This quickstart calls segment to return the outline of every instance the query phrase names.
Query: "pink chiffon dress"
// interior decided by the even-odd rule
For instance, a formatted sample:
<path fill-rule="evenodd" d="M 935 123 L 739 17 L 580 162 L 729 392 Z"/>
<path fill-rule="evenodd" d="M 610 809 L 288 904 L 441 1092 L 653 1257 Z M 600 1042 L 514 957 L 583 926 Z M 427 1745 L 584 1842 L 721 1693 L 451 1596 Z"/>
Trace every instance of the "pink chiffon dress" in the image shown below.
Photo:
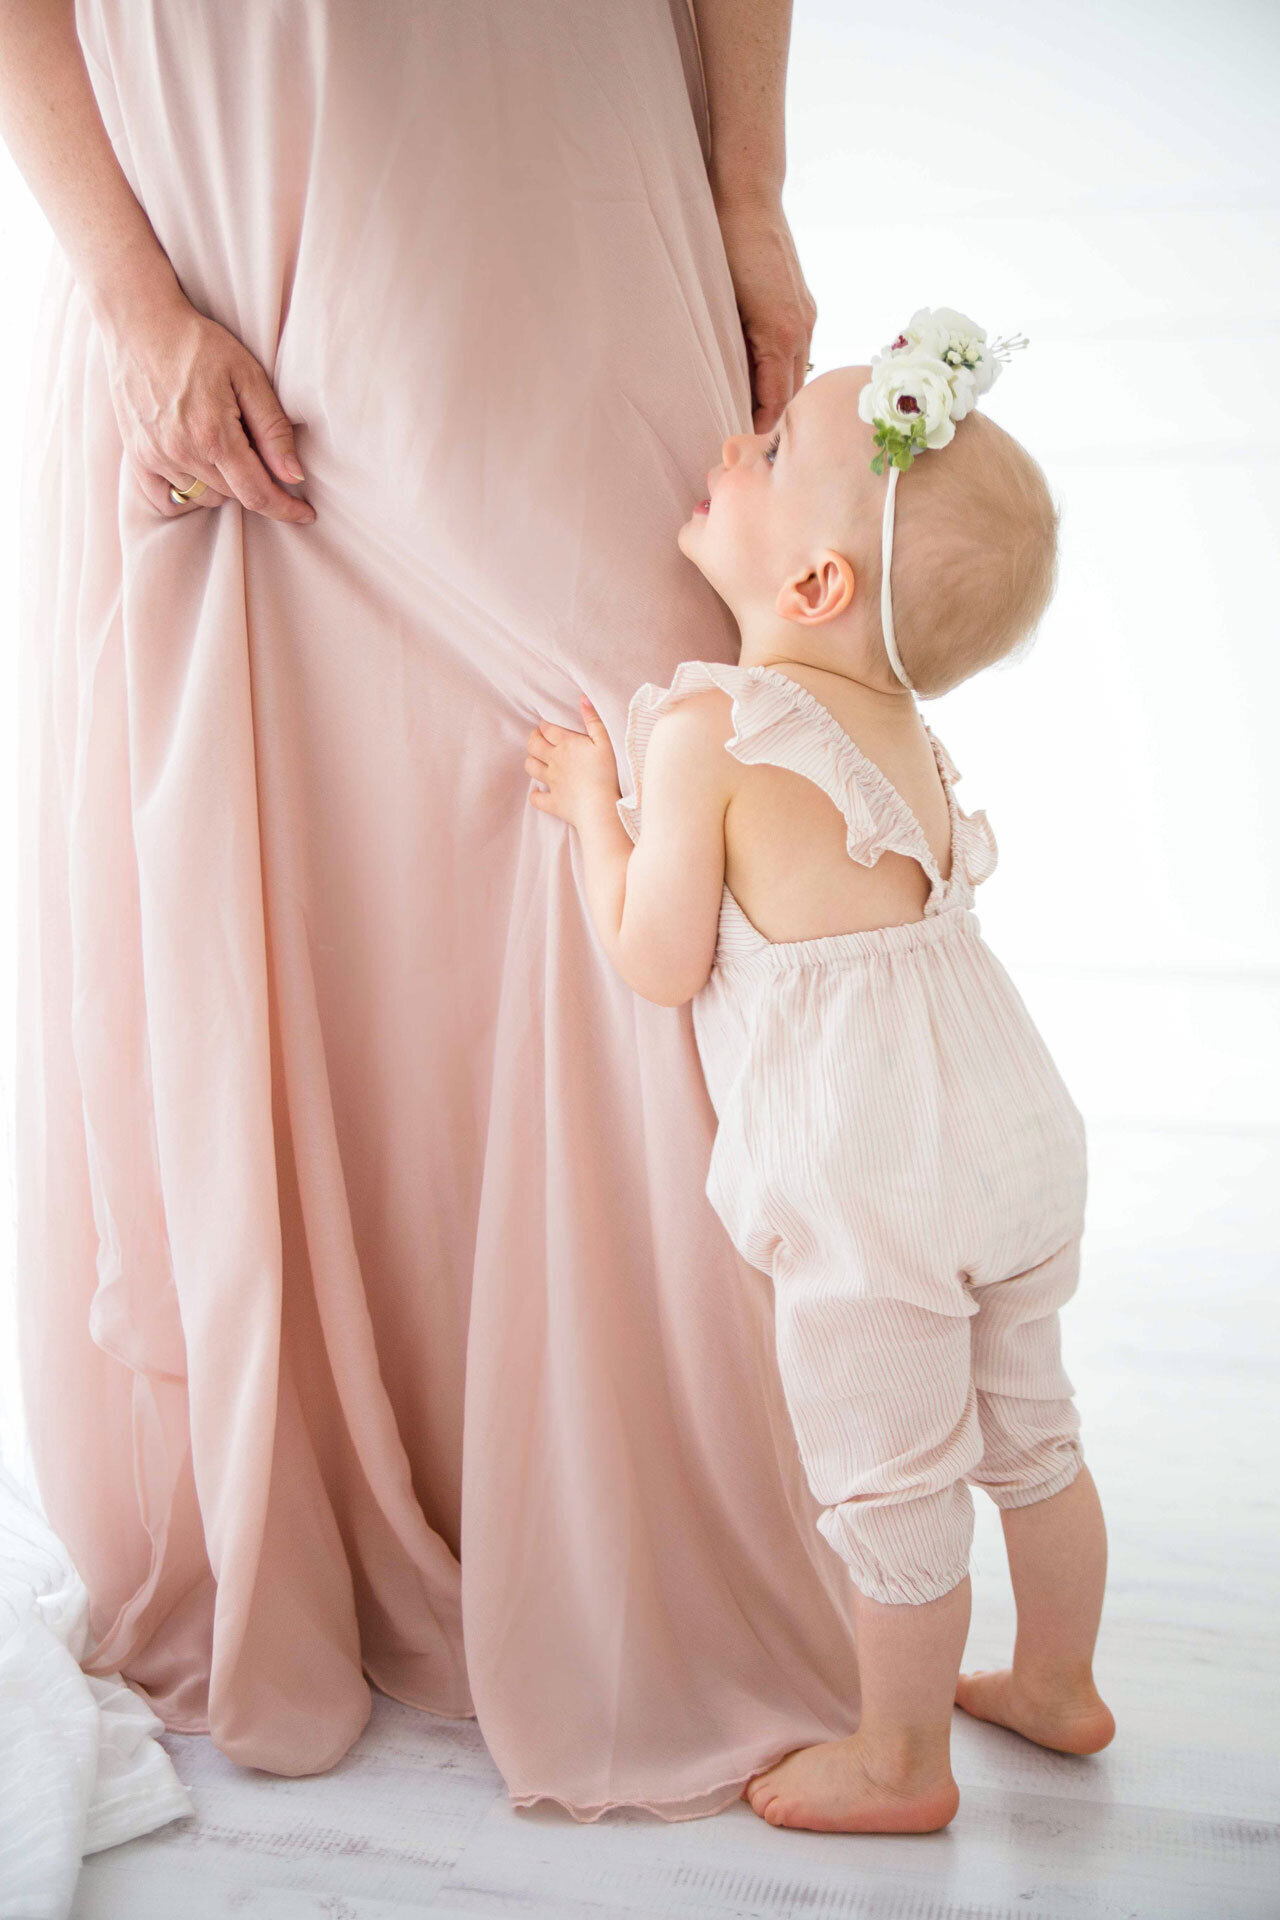
<path fill-rule="evenodd" d="M 294 1776 L 331 1767 L 366 1726 L 373 1687 L 435 1715 L 476 1717 L 514 1802 L 553 1798 L 585 1820 L 619 1804 L 684 1818 L 727 1806 L 750 1774 L 791 1747 L 851 1731 L 859 1711 L 847 1574 L 819 1536 L 776 1372 L 769 1279 L 736 1256 L 703 1191 L 715 1126 L 688 1013 L 641 1003 L 614 977 L 589 928 L 574 837 L 528 806 L 523 740 L 539 714 L 575 723 L 585 689 L 620 743 L 629 695 L 689 657 L 732 658 L 731 622 L 674 542 L 723 436 L 750 423 L 746 355 L 707 178 L 708 125 L 695 31 L 686 0 L 378 0 L 79 0 L 80 33 L 110 136 L 186 292 L 259 357 L 293 421 L 318 521 L 303 530 L 224 508 L 167 521 L 153 514 L 124 463 L 99 338 L 64 266 L 51 271 L 31 406 L 22 768 L 19 1238 L 24 1399 L 41 1495 L 92 1596 L 91 1671 L 121 1670 L 173 1729 L 204 1730 L 239 1763 Z"/>

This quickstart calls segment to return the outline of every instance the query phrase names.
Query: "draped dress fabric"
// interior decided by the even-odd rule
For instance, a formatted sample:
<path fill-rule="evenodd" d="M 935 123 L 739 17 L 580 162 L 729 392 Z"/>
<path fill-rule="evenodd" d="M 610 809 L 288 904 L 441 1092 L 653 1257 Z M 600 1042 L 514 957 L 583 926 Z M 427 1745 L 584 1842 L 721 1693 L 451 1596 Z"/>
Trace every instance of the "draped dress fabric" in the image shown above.
<path fill-rule="evenodd" d="M 522 743 L 539 714 L 575 724 L 585 689 L 620 743 L 629 695 L 688 657 L 732 658 L 732 624 L 673 540 L 724 434 L 750 425 L 746 356 L 706 175 L 707 123 L 695 32 L 684 0 L 379 0 L 81 0 L 80 30 L 112 142 L 189 296 L 258 355 L 294 421 L 318 521 L 301 530 L 226 507 L 166 522 L 150 510 L 124 464 L 98 336 L 63 266 L 52 269 L 32 400 L 23 738 L 19 1110 L 22 1355 L 31 1444 L 44 1504 L 90 1591 L 93 1671 L 122 1671 L 172 1729 L 206 1730 L 229 1757 L 283 1775 L 329 1768 L 362 1732 L 375 1687 L 437 1715 L 475 1715 L 516 1803 L 554 1797 L 583 1819 L 623 1803 L 682 1818 L 728 1805 L 750 1772 L 796 1745 L 849 1732 L 859 1712 L 846 1573 L 819 1538 L 776 1375 L 768 1279 L 736 1258 L 703 1192 L 714 1127 L 687 1012 L 641 1003 L 612 974 L 589 928 L 574 837 L 528 805 Z"/>

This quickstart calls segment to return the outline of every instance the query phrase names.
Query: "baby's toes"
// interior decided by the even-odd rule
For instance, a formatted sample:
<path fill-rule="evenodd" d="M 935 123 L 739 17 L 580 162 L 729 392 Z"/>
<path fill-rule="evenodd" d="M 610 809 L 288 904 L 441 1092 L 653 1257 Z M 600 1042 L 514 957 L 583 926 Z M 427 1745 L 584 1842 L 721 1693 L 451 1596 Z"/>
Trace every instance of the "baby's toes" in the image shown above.
<path fill-rule="evenodd" d="M 787 1804 L 780 1792 L 772 1788 L 768 1793 L 761 1796 L 757 1802 L 753 1803 L 753 1810 L 765 1822 L 776 1827 L 787 1823 Z"/>
<path fill-rule="evenodd" d="M 754 1812 L 764 1818 L 766 1808 L 777 1796 L 777 1787 L 770 1773 L 764 1773 L 750 1781 L 745 1790 L 745 1795 Z"/>

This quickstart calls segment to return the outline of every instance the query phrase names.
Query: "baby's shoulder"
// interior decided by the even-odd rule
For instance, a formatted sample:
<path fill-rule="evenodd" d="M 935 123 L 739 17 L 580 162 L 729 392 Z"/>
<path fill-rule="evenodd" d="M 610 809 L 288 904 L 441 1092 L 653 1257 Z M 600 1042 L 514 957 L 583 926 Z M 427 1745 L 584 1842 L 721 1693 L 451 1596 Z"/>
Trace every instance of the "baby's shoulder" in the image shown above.
<path fill-rule="evenodd" d="M 652 728 L 646 753 L 646 775 L 650 781 L 694 778 L 722 783 L 731 778 L 735 763 L 723 750 L 734 729 L 732 696 L 716 686 L 693 691 L 663 708 Z"/>
<path fill-rule="evenodd" d="M 720 745 L 729 737 L 733 726 L 733 697 L 728 691 L 718 686 L 706 686 L 683 694 L 663 705 L 654 725 L 654 737 L 661 733 L 670 740 L 680 740 L 693 744 L 710 740 Z"/>

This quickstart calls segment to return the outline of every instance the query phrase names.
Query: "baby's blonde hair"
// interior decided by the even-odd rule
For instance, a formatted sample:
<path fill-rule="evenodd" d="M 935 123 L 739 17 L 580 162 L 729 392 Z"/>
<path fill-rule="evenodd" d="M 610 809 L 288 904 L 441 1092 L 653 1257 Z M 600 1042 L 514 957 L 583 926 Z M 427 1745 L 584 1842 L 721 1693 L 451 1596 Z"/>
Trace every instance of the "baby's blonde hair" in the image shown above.
<path fill-rule="evenodd" d="M 1009 654 L 1032 636 L 1056 588 L 1059 514 L 1041 467 L 1013 437 L 976 409 L 959 422 L 949 446 L 921 453 L 897 481 L 892 569 L 892 600 L 896 640 L 906 673 L 922 696 L 937 696 Z M 872 604 L 878 606 L 880 589 L 879 541 L 870 565 Z"/>

